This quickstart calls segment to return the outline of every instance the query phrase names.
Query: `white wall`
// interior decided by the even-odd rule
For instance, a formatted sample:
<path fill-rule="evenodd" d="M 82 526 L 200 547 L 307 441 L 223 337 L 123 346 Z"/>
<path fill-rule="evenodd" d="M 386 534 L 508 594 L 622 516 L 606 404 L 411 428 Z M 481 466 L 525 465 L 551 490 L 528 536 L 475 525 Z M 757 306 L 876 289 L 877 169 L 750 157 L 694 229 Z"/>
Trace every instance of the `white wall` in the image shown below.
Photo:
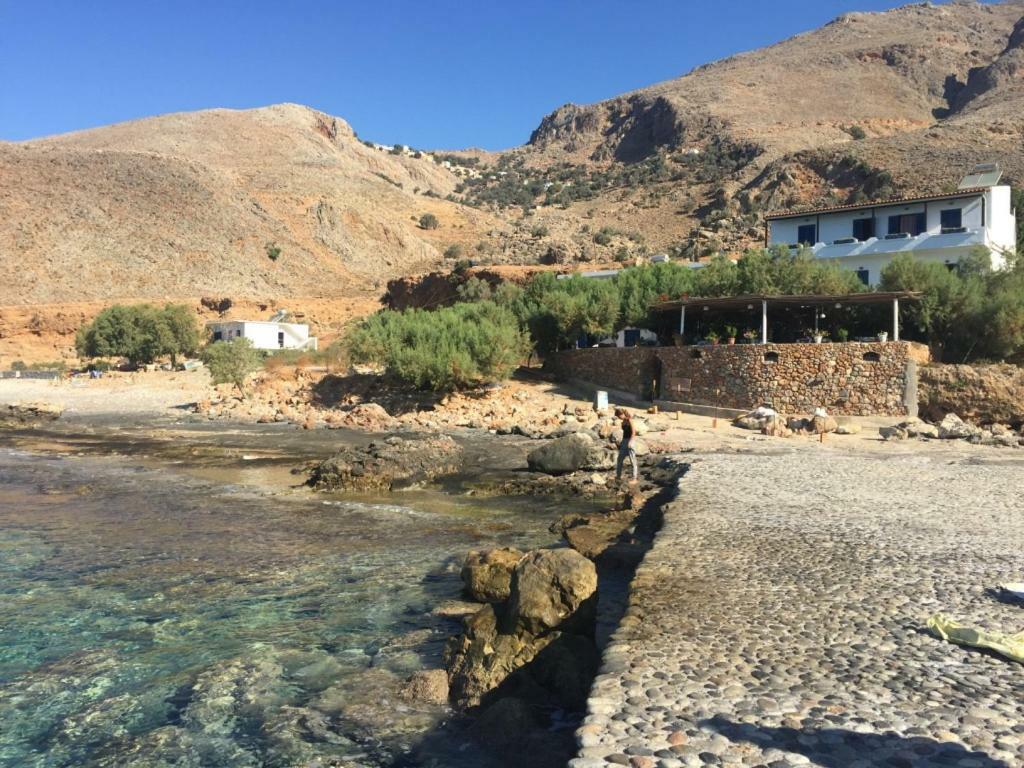
<path fill-rule="evenodd" d="M 937 234 L 941 231 L 941 210 L 961 208 L 961 225 L 969 229 L 980 229 L 982 225 L 982 194 L 960 198 L 902 205 L 893 205 L 776 220 L 770 221 L 770 244 L 796 244 L 799 225 L 817 224 L 819 228 L 817 242 L 828 243 L 853 236 L 853 220 L 875 217 L 875 236 L 881 238 L 888 234 L 888 216 L 926 212 L 926 232 Z M 1005 202 L 1000 199 L 987 205 L 987 212 L 994 211 L 993 222 L 1004 223 L 1009 215 L 1009 187 L 990 189 L 987 194 L 993 194 L 998 189 L 1006 190 Z"/>
<path fill-rule="evenodd" d="M 1012 254 L 1016 248 L 1016 218 L 1017 212 L 1012 209 L 1011 196 L 1011 187 L 1003 185 L 990 188 L 986 193 L 987 203 L 987 209 L 991 212 L 986 230 L 987 244 L 993 255 L 993 267 L 998 269 L 1005 265 L 1004 252 Z"/>
<path fill-rule="evenodd" d="M 315 339 L 310 339 L 308 325 L 259 321 L 227 321 L 208 324 L 211 332 L 220 332 L 225 341 L 241 336 L 250 340 L 256 349 L 266 350 L 311 348 L 316 349 Z M 283 347 L 279 340 L 279 333 L 283 335 Z"/>

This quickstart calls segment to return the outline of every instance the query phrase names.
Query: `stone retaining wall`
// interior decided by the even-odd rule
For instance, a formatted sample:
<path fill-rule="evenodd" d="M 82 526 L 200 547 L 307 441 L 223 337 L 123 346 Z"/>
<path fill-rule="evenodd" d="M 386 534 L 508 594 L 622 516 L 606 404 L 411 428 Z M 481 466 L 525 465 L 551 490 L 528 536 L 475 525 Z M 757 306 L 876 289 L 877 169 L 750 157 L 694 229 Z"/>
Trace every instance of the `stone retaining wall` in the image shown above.
<path fill-rule="evenodd" d="M 917 362 L 927 360 L 927 349 L 912 342 L 871 343 L 731 345 L 617 349 L 583 349 L 556 353 L 546 363 L 560 378 L 580 380 L 650 399 L 656 394 L 661 399 L 700 405 L 717 405 L 725 408 L 746 409 L 768 402 L 784 413 L 806 413 L 822 405 L 835 414 L 904 416 L 916 414 Z"/>

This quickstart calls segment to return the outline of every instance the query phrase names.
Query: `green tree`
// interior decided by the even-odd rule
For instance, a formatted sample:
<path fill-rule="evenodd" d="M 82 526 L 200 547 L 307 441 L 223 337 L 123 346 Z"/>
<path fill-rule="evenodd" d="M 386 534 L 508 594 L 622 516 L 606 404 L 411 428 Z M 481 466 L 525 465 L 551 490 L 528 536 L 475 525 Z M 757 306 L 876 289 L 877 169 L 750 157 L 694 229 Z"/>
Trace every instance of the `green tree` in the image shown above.
<path fill-rule="evenodd" d="M 419 225 L 422 229 L 431 230 L 436 230 L 439 226 L 439 219 L 432 213 L 423 213 L 419 219 Z"/>
<path fill-rule="evenodd" d="M 423 389 L 445 391 L 470 387 L 505 379 L 510 375 L 528 351 L 528 342 L 513 312 L 488 301 L 457 304 L 433 311 L 414 309 L 401 312 L 386 310 L 367 318 L 352 330 L 347 338 L 351 359 L 358 363 L 372 363 L 382 366 L 386 372 Z"/>
<path fill-rule="evenodd" d="M 133 305 L 115 305 L 104 310 L 90 323 L 80 329 L 76 337 L 76 348 L 80 357 L 125 357 L 133 365 L 149 364 L 160 357 L 170 355 L 175 362 L 179 354 L 193 354 L 198 346 L 199 332 L 194 314 L 182 305 L 168 305 L 161 309 L 148 304 Z"/>
<path fill-rule="evenodd" d="M 983 311 L 985 287 L 985 273 L 977 264 L 968 266 L 964 277 L 942 264 L 917 260 L 909 253 L 900 253 L 881 272 L 880 289 L 886 291 L 916 291 L 922 294 L 920 301 L 908 302 L 905 318 L 924 335 L 936 358 L 942 360 L 957 356 L 958 352 L 970 354 L 969 350 L 976 346 L 971 337 L 977 332 L 978 317 Z"/>
<path fill-rule="evenodd" d="M 684 294 L 692 294 L 694 285 L 694 270 L 686 265 L 666 262 L 650 265 L 645 265 L 622 270 L 615 279 L 620 298 L 620 309 L 619 318 L 623 326 L 651 326 L 653 319 L 650 312 L 651 305 L 664 299 L 677 300 Z"/>
<path fill-rule="evenodd" d="M 246 338 L 235 338 L 229 341 L 218 341 L 208 345 L 203 349 L 201 358 L 209 371 L 214 384 L 228 383 L 235 385 L 243 396 L 246 394 L 245 383 L 249 376 L 261 368 L 263 363 L 263 355 L 252 346 L 252 342 Z"/>
<path fill-rule="evenodd" d="M 168 351 L 173 366 L 177 365 L 178 356 L 188 356 L 196 354 L 200 346 L 201 336 L 195 313 L 185 305 L 166 304 L 163 310 L 163 320 L 166 324 L 172 340 Z"/>

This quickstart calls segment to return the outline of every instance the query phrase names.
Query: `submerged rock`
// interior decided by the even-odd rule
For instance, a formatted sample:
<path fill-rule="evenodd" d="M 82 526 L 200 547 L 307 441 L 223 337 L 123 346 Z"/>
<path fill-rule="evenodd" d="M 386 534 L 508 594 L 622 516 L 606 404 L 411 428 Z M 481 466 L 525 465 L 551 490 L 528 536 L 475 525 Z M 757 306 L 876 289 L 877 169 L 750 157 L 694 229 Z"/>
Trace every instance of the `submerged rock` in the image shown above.
<path fill-rule="evenodd" d="M 422 702 L 434 704 L 444 704 L 448 701 L 449 691 L 448 675 L 445 670 L 435 669 L 416 671 L 410 678 L 400 692 L 402 698 L 411 701 Z"/>
<path fill-rule="evenodd" d="M 513 570 L 525 553 L 513 548 L 499 548 L 481 552 L 473 551 L 468 554 L 461 572 L 466 594 L 474 600 L 481 602 L 503 602 L 509 598 Z"/>
<path fill-rule="evenodd" d="M 318 490 L 386 491 L 432 481 L 441 476 L 453 474 L 461 469 L 463 462 L 463 450 L 453 439 L 445 435 L 419 438 L 390 437 L 383 441 L 375 441 L 365 447 L 347 446 L 339 453 L 313 468 L 308 484 Z"/>

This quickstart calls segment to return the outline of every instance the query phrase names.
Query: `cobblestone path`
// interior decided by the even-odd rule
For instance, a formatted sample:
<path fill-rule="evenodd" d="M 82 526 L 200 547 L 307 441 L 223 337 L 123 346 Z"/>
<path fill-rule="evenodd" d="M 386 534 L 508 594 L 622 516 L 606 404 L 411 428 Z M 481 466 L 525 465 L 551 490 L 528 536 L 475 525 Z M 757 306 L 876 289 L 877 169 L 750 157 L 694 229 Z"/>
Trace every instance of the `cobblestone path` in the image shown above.
<path fill-rule="evenodd" d="M 1012 768 L 1024 767 L 1024 665 L 943 642 L 924 630 L 928 616 L 940 610 L 968 624 L 1011 632 L 1024 630 L 1024 606 L 1003 602 L 986 589 L 1006 581 L 1024 581 L 1024 462 L 1003 453 L 958 459 L 922 454 L 847 456 L 837 453 L 798 451 L 783 455 L 729 454 L 696 457 L 634 582 L 632 605 L 605 654 L 605 665 L 593 688 L 589 715 L 578 733 L 580 751 L 570 768 L 720 766 L 825 766 L 829 768 L 918 768 L 937 766 Z"/>

